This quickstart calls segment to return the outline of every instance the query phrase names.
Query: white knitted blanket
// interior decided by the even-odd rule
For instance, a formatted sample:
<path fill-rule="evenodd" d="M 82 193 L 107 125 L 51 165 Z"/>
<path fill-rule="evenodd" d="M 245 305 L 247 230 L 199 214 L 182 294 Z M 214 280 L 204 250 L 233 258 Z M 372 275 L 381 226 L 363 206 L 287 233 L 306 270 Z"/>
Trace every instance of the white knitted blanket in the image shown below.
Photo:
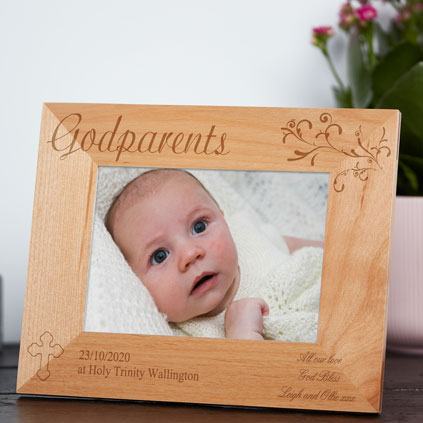
<path fill-rule="evenodd" d="M 230 226 L 238 251 L 241 274 L 240 286 L 234 300 L 245 298 L 263 298 L 269 306 L 269 315 L 264 318 L 264 329 L 263 336 L 267 339 L 289 342 L 316 342 L 319 306 L 323 250 L 319 248 L 306 247 L 296 251 L 291 255 L 287 252 L 277 248 L 255 228 L 244 229 L 250 225 L 249 219 L 242 213 L 231 218 Z M 200 337 L 225 338 L 224 319 L 225 311 L 211 318 L 198 317 L 182 323 L 171 323 L 170 325 L 175 335 L 180 335 Z"/>
<path fill-rule="evenodd" d="M 317 336 L 317 329 L 322 253 L 320 249 L 308 248 L 300 250 L 291 256 L 282 238 L 282 234 L 323 240 L 327 192 L 327 174 L 280 174 L 269 172 L 209 171 L 191 171 L 209 190 L 224 211 L 238 251 L 241 270 L 241 285 L 235 299 L 260 295 L 270 305 L 270 314 L 265 320 L 265 338 L 289 341 L 314 342 Z M 197 319 L 175 326 L 168 323 L 165 316 L 158 311 L 148 291 L 131 270 L 103 224 L 103 220 L 114 196 L 127 182 L 148 169 L 134 168 L 101 167 L 99 169 L 85 321 L 85 330 L 98 332 L 165 335 L 182 334 L 194 336 L 223 337 L 223 314 L 210 319 L 205 325 Z"/>

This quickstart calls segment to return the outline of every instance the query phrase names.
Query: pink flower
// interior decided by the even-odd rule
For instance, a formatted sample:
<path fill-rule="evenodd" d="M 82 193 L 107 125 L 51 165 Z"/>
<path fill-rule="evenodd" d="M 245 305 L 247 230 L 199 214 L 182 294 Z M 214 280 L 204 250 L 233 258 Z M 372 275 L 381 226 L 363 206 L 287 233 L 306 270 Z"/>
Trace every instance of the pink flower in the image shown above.
<path fill-rule="evenodd" d="M 393 20 L 395 24 L 399 25 L 410 20 L 411 18 L 411 11 L 409 7 L 407 6 L 405 6 L 402 10 L 401 9 Z"/>
<path fill-rule="evenodd" d="M 409 8 L 404 8 L 401 15 L 402 17 L 402 21 L 407 21 L 411 19 L 411 12 Z"/>
<path fill-rule="evenodd" d="M 354 10 L 349 2 L 347 2 L 341 6 L 339 13 L 340 20 L 339 25 L 341 28 L 347 31 L 348 30 L 353 26 L 355 18 Z"/>
<path fill-rule="evenodd" d="M 313 33 L 317 36 L 324 36 L 328 38 L 332 36 L 334 33 L 333 28 L 330 26 L 319 26 L 321 27 L 317 27 L 313 28 Z"/>
<path fill-rule="evenodd" d="M 339 16 L 341 19 L 345 19 L 351 16 L 353 16 L 353 8 L 349 2 L 347 2 L 342 5 L 339 12 Z"/>
<path fill-rule="evenodd" d="M 364 5 L 356 9 L 360 21 L 365 22 L 369 22 L 373 20 L 377 17 L 377 12 L 375 8 L 373 6 L 369 5 Z"/>
<path fill-rule="evenodd" d="M 312 32 L 312 36 L 311 43 L 316 46 L 320 48 L 325 48 L 327 40 L 332 36 L 334 35 L 334 31 L 332 27 L 330 26 L 320 26 L 322 27 L 317 27 L 313 28 Z"/>
<path fill-rule="evenodd" d="M 423 10 L 423 3 L 415 3 L 413 6 L 413 10 L 417 12 L 422 12 Z"/>

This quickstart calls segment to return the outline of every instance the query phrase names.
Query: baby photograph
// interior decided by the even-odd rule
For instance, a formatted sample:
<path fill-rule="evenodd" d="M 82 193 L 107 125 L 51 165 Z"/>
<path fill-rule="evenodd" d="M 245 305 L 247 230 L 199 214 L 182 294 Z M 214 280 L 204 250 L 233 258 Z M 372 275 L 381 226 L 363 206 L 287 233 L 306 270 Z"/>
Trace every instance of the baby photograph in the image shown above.
<path fill-rule="evenodd" d="M 85 331 L 113 333 L 178 336 L 313 343 L 317 341 L 328 186 L 328 173 L 318 173 L 111 167 L 99 167 L 98 174 L 85 315 Z"/>

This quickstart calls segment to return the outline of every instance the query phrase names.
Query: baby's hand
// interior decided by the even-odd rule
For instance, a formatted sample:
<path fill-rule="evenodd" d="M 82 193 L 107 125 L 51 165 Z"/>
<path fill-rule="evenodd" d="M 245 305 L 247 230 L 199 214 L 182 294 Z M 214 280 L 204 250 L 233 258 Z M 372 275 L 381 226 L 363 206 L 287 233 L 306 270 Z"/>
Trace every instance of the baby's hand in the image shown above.
<path fill-rule="evenodd" d="M 263 330 L 263 316 L 269 315 L 269 307 L 263 299 L 257 298 L 247 298 L 232 302 L 228 308 L 225 315 L 225 329 L 227 338 L 238 339 L 243 339 L 264 340 L 261 334 Z"/>

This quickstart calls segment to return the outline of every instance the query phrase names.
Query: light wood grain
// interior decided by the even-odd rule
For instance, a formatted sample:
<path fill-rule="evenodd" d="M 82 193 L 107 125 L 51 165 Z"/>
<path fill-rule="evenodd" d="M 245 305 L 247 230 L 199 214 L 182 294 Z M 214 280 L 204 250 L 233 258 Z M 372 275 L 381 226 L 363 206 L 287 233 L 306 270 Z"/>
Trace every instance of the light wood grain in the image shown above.
<path fill-rule="evenodd" d="M 399 111 L 388 110 L 306 109 L 70 104 L 46 104 L 43 111 L 26 295 L 18 377 L 18 393 L 28 393 L 295 408 L 371 412 L 380 412 L 385 349 L 387 286 L 398 149 Z M 97 168 L 104 165 L 193 168 L 329 172 L 330 176 L 318 340 L 317 344 L 217 340 L 136 335 L 86 334 L 83 329 Z M 41 358 L 30 353 L 45 331 L 52 335 L 50 346 L 61 345 L 62 355 L 48 357 L 49 378 L 41 380 L 38 372 Z M 152 369 L 168 369 L 168 375 L 185 374 L 183 382 L 171 378 L 157 379 L 148 374 Z M 99 358 L 100 352 L 129 354 L 129 362 L 105 361 Z M 144 141 L 139 151 L 134 147 L 142 138 L 151 140 L 153 131 L 158 134 L 154 140 L 167 139 L 166 143 L 152 144 L 149 152 Z M 121 375 L 124 369 L 145 372 L 143 378 Z M 109 376 L 86 374 L 98 368 L 111 370 Z M 134 137 L 131 153 L 122 149 L 122 142 Z M 188 145 L 189 133 L 192 140 L 200 133 L 202 143 Z M 102 137 L 111 139 L 114 131 L 113 143 L 97 145 Z M 304 368 L 309 376 L 318 375 L 308 381 L 299 377 Z M 80 357 L 85 350 L 91 353 L 88 360 Z"/>

